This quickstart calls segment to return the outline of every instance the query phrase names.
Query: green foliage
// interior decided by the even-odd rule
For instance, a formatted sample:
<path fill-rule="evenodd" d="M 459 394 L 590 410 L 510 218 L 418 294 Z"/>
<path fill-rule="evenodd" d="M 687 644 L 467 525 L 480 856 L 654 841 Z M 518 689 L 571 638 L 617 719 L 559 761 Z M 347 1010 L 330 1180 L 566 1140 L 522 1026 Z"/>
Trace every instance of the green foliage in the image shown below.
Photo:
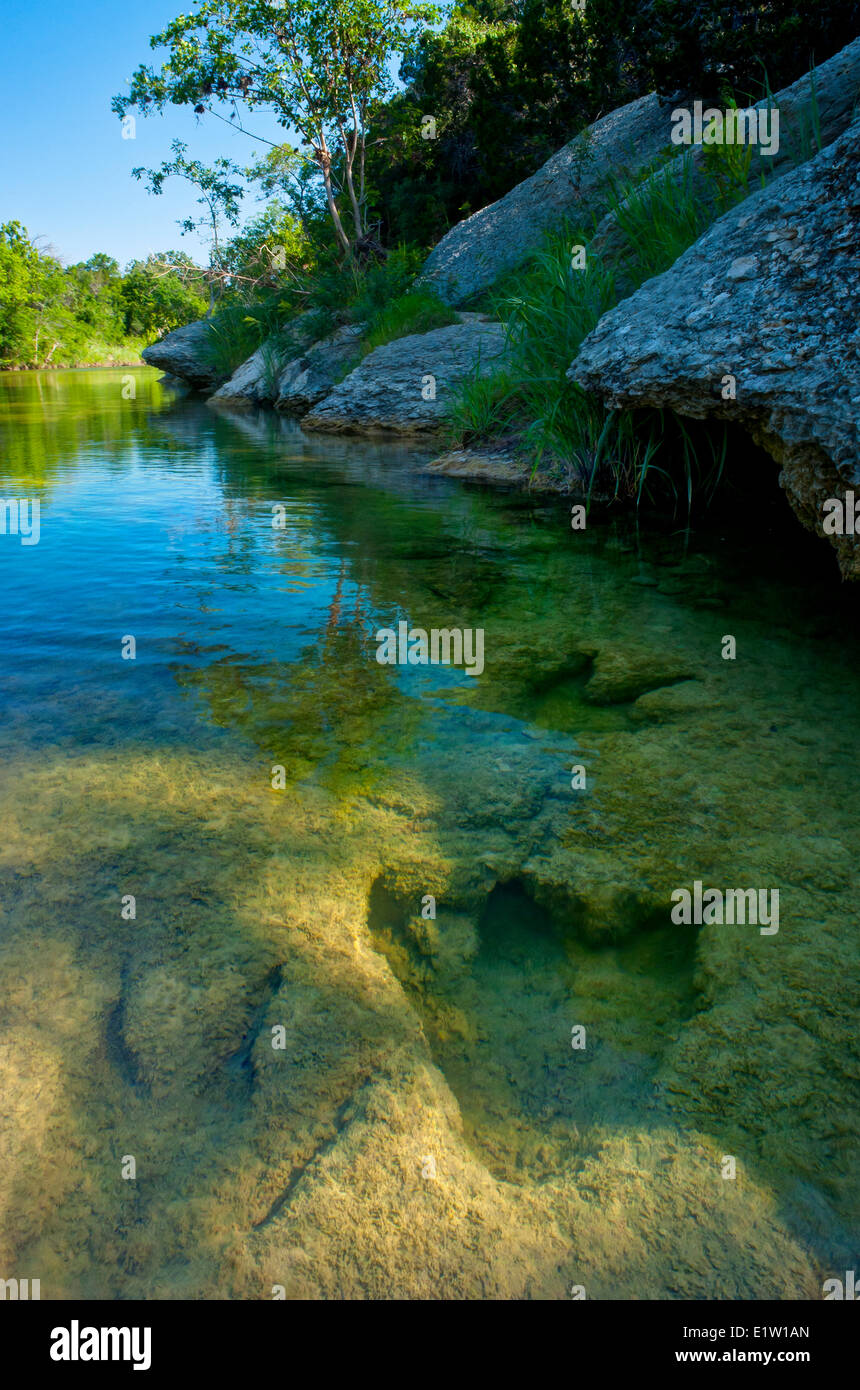
<path fill-rule="evenodd" d="M 248 287 L 264 292 L 294 281 L 315 255 L 310 240 L 299 218 L 277 198 L 269 202 L 259 214 L 247 222 L 225 245 L 222 256 L 223 265 L 230 275 L 229 288 L 246 294 Z"/>
<path fill-rule="evenodd" d="M 208 305 L 199 288 L 200 271 L 189 258 L 181 253 L 150 255 L 145 261 L 134 261 L 128 267 L 119 291 L 118 301 L 122 316 L 124 332 L 151 341 L 174 329 L 203 316 Z"/>
<path fill-rule="evenodd" d="M 408 240 L 429 248 L 454 222 L 502 196 L 593 120 L 651 90 L 716 101 L 727 85 L 746 104 L 784 86 L 833 55 L 860 32 L 860 0 L 821 0 L 800 9 L 792 0 L 662 0 L 588 0 L 580 14 L 568 0 L 458 1 L 444 29 L 424 32 L 401 69 L 407 90 L 374 113 L 375 142 L 368 149 L 368 180 L 374 211 L 388 240 Z M 438 138 L 422 139 L 422 117 L 433 116 Z"/>
<path fill-rule="evenodd" d="M 538 469 L 554 473 L 590 498 L 628 497 L 639 503 L 659 490 L 690 508 L 694 493 L 709 499 L 721 476 L 725 459 L 725 432 L 694 431 L 664 412 L 610 411 L 566 376 L 584 338 L 623 294 L 670 267 L 681 253 L 697 240 L 720 209 L 721 186 L 713 198 L 702 197 L 685 170 L 681 179 L 670 165 L 648 183 L 647 197 L 641 182 L 614 190 L 615 213 L 625 242 L 615 261 L 607 264 L 590 255 L 585 269 L 573 269 L 572 248 L 588 241 L 580 229 L 569 226 L 554 233 L 520 273 L 509 278 L 494 307 L 507 326 L 509 357 L 503 369 L 488 377 L 474 376 L 461 386 L 449 416 L 452 438 L 459 443 L 505 440 Z M 654 461 L 662 454 L 674 455 L 682 459 L 682 478 Z M 742 196 L 735 182 L 730 197 Z"/>
<path fill-rule="evenodd" d="M 210 336 L 208 355 L 211 362 L 222 374 L 229 375 L 261 346 L 267 342 L 273 355 L 278 356 L 277 349 L 278 337 L 288 335 L 289 323 L 285 323 L 286 311 L 278 293 L 274 293 L 249 302 L 240 297 L 219 309 L 210 320 Z"/>
<path fill-rule="evenodd" d="M 624 267 L 632 277 L 629 289 L 666 269 L 699 238 L 713 219 L 717 207 L 702 197 L 702 188 L 696 184 L 692 159 L 683 156 L 654 170 L 650 179 L 638 181 L 633 187 L 615 183 L 610 193 L 609 206 L 632 254 L 627 256 L 632 265 Z M 722 162 L 715 162 L 715 172 L 722 173 Z"/>
<path fill-rule="evenodd" d="M 0 227 L 0 363 L 6 365 L 30 358 L 45 300 L 50 292 L 49 281 L 50 268 L 45 259 L 31 243 L 26 231 L 19 222 L 9 222 Z"/>
<path fill-rule="evenodd" d="M 244 186 L 234 181 L 240 172 L 231 161 L 223 157 L 217 158 L 212 166 L 205 166 L 199 160 L 187 158 L 187 146 L 176 138 L 171 145 L 173 159 L 162 163 L 156 171 L 139 167 L 132 170 L 133 177 L 140 181 L 145 175 L 149 191 L 157 196 L 162 194 L 165 182 L 171 178 L 178 178 L 187 182 L 200 193 L 195 202 L 204 210 L 198 217 L 187 217 L 180 222 L 181 234 L 201 233 L 208 239 L 210 251 L 210 266 L 217 271 L 224 271 L 222 247 L 224 222 L 234 228 L 238 226 Z"/>
<path fill-rule="evenodd" d="M 7 367 L 30 366 L 73 366 L 87 363 L 136 360 L 146 339 L 200 317 L 206 304 L 184 279 L 191 261 L 174 253 L 132 264 L 123 276 L 114 259 L 100 252 L 84 262 L 64 268 L 55 257 L 36 247 L 20 223 L 8 223 L 0 228 L 0 365 Z"/>
<path fill-rule="evenodd" d="M 168 48 L 168 61 L 159 69 L 141 67 L 134 73 L 128 94 L 115 97 L 112 109 L 122 117 L 130 109 L 162 111 L 167 103 L 191 106 L 199 115 L 225 104 L 236 119 L 240 107 L 270 109 L 283 127 L 297 130 L 318 170 L 339 247 L 346 253 L 367 239 L 365 176 L 366 140 L 370 107 L 392 91 L 391 57 L 407 50 L 418 27 L 439 17 L 433 4 L 413 4 L 406 0 L 293 0 L 277 4 L 267 0 L 202 0 L 191 14 L 181 14 L 151 40 L 151 46 Z"/>
<path fill-rule="evenodd" d="M 465 443 L 489 431 L 496 436 L 516 431 L 521 447 L 537 468 L 547 456 L 562 459 L 581 484 L 593 478 L 603 448 L 605 413 L 600 405 L 567 380 L 566 372 L 582 341 L 617 298 L 613 273 L 596 265 L 586 271 L 571 269 L 571 248 L 585 240 L 574 228 L 568 227 L 552 235 L 523 272 L 511 282 L 511 289 L 495 308 L 507 324 L 510 358 L 503 372 L 469 381 L 462 389 L 451 416 L 455 431 Z"/>
<path fill-rule="evenodd" d="M 458 315 L 429 291 L 413 290 L 398 296 L 371 317 L 367 333 L 362 340 L 362 354 L 366 355 L 381 345 L 411 334 L 420 334 L 458 322 Z"/>
<path fill-rule="evenodd" d="M 660 92 L 672 92 L 680 88 L 703 98 L 716 97 L 725 86 L 755 101 L 765 96 L 768 80 L 773 91 L 784 87 L 852 41 L 860 31 L 860 2 L 856 0 L 817 0 L 803 7 L 790 0 L 725 0 L 717 7 L 708 0 L 645 0 L 637 5 L 638 20 L 630 26 L 630 49 L 634 67 L 648 72 L 652 85 Z"/>
<path fill-rule="evenodd" d="M 352 283 L 349 308 L 351 322 L 369 321 L 384 310 L 392 299 L 402 296 L 408 291 L 420 267 L 422 257 L 417 250 L 399 245 L 382 260 L 363 265 L 354 261 L 350 264 L 349 272 Z"/>
<path fill-rule="evenodd" d="M 408 293 L 423 260 L 418 248 L 399 246 L 380 258 L 363 261 L 351 256 L 342 262 L 332 255 L 321 255 L 310 270 L 300 291 L 302 305 L 316 314 L 316 331 L 320 337 L 342 324 L 370 323 L 385 311 L 393 301 Z"/>
<path fill-rule="evenodd" d="M 232 305 L 224 308 L 212 317 L 209 323 L 209 342 L 207 348 L 207 357 L 222 376 L 230 376 L 261 344 L 260 320 L 242 305 Z"/>

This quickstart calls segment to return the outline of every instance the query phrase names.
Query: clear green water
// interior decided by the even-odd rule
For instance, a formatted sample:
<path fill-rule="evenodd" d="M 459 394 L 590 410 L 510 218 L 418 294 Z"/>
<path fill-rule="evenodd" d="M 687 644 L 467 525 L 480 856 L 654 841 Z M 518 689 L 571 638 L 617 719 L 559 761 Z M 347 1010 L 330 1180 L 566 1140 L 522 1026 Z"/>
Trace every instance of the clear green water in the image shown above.
<path fill-rule="evenodd" d="M 860 733 L 857 599 L 835 581 L 829 559 L 770 503 L 700 535 L 640 535 L 628 521 L 571 533 L 564 507 L 424 476 L 415 448 L 310 437 L 273 415 L 224 416 L 159 386 L 155 373 L 135 372 L 136 400 L 124 400 L 122 371 L 0 375 L 0 497 L 40 497 L 40 544 L 0 535 L 0 815 L 0 1277 L 41 1278 L 43 1297 L 299 1297 L 566 1297 L 575 1283 L 597 1298 L 809 1297 L 856 1260 L 857 749 Z M 414 626 L 484 628 L 485 674 L 378 666 L 372 634 L 404 617 Z M 780 933 L 768 938 L 749 926 L 672 926 L 669 894 L 698 878 L 715 887 L 780 888 Z M 724 634 L 737 637 L 738 660 L 721 659 Z M 571 790 L 572 765 L 586 767 L 587 789 Z M 136 660 L 121 659 L 124 636 L 136 637 Z M 285 767 L 286 788 L 272 789 L 272 765 Z M 721 1177 L 725 1155 L 736 1157 L 736 1179 Z"/>

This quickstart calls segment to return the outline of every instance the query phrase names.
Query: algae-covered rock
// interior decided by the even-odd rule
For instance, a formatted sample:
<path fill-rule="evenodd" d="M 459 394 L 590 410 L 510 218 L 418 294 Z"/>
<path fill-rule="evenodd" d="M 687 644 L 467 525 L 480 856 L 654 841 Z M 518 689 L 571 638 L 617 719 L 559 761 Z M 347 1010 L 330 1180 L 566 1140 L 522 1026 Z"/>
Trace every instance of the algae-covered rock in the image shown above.
<path fill-rule="evenodd" d="M 753 595 L 718 546 L 675 566 L 673 576 L 725 588 L 739 659 L 721 659 L 725 614 L 693 608 L 684 592 L 634 582 L 668 573 L 669 547 L 615 525 L 570 537 L 565 511 L 458 489 L 439 507 L 446 486 L 400 468 L 400 453 L 313 441 L 274 417 L 262 425 L 246 413 L 235 430 L 244 452 L 271 447 L 278 487 L 292 465 L 304 507 L 314 462 L 327 473 L 317 493 L 322 550 L 343 549 L 321 579 L 317 645 L 258 658 L 249 626 L 237 623 L 228 654 L 209 650 L 202 609 L 194 609 L 194 661 L 176 661 L 154 703 L 165 724 L 117 729 L 116 687 L 71 686 L 89 735 L 107 713 L 109 734 L 86 743 L 51 724 L 49 742 L 21 741 L 23 700 L 1 734 L 6 775 L 0 784 L 0 1067 L 6 1114 L 0 1133 L 5 1268 L 41 1276 L 43 1297 L 568 1299 L 573 1285 L 601 1299 L 814 1298 L 857 1248 L 851 1134 L 856 1117 L 855 765 L 850 755 L 860 704 L 856 643 L 843 623 L 834 637 L 802 624 L 825 590 L 760 578 Z M 365 635 L 393 598 L 414 621 L 485 622 L 489 663 L 482 677 L 383 681 Z M 694 882 L 781 890 L 781 929 L 671 922 L 672 893 Z M 275 538 L 275 602 L 298 595 L 304 624 L 311 566 Z M 628 698 L 642 678 L 691 677 L 606 706 L 584 694 L 601 669 Z M 358 507 L 331 505 L 338 481 L 353 489 L 370 472 Z M 269 532 L 259 507 L 228 543 Z M 288 768 L 288 786 L 272 787 L 272 761 Z M 723 1156 L 736 1157 L 737 1181 L 723 1179 Z M 136 917 L 122 915 L 125 891 L 136 895 Z M 51 682 L 45 722 L 57 719 Z"/>
<path fill-rule="evenodd" d="M 597 654 L 593 673 L 585 685 L 583 695 L 585 699 L 600 706 L 633 701 L 648 692 L 686 680 L 694 674 L 688 658 L 647 649 L 602 647 Z"/>

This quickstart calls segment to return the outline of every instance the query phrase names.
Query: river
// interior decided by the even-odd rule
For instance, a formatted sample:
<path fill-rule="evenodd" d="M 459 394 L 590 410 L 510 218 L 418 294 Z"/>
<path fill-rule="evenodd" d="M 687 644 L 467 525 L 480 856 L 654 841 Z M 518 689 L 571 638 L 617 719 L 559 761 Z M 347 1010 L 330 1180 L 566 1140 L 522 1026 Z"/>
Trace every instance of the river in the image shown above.
<path fill-rule="evenodd" d="M 847 1267 L 856 1244 L 857 749 L 860 743 L 857 599 L 838 581 L 830 552 L 759 502 L 694 532 L 615 518 L 572 531 L 564 502 L 484 489 L 422 472 L 430 447 L 311 436 L 272 413 L 226 414 L 175 394 L 149 370 L 0 374 L 0 498 L 39 500 L 38 544 L 6 527 L 0 538 L 0 1091 L 0 1276 L 40 1279 L 42 1298 L 806 1298 Z M 379 663 L 377 632 L 410 628 L 481 631 L 484 668 Z M 778 932 L 748 921 L 671 922 L 672 892 L 704 888 L 779 891 Z"/>

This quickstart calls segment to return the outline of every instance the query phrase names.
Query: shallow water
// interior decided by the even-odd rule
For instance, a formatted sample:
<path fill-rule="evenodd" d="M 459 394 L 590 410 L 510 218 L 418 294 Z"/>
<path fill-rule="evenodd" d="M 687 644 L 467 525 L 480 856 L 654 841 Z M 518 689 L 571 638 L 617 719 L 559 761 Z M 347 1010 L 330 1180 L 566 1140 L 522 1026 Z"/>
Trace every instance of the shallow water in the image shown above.
<path fill-rule="evenodd" d="M 0 1277 L 41 1278 L 42 1297 L 388 1297 L 566 1297 L 575 1285 L 600 1298 L 809 1297 L 856 1260 L 856 751 L 860 727 L 857 600 L 837 582 L 829 556 L 791 521 L 777 496 L 703 532 L 641 532 L 628 520 L 571 532 L 565 507 L 424 476 L 416 448 L 311 437 L 273 414 L 226 415 L 172 394 L 150 371 L 0 375 L 0 496 L 41 499 L 39 545 L 0 534 L 2 754 L 0 877 Z M 404 619 L 412 626 L 485 630 L 486 671 L 378 665 L 374 632 Z M 780 889 L 779 933 L 763 936 L 755 925 L 673 925 L 670 893 L 693 885 Z M 737 638 L 737 660 L 722 659 L 724 635 Z"/>

